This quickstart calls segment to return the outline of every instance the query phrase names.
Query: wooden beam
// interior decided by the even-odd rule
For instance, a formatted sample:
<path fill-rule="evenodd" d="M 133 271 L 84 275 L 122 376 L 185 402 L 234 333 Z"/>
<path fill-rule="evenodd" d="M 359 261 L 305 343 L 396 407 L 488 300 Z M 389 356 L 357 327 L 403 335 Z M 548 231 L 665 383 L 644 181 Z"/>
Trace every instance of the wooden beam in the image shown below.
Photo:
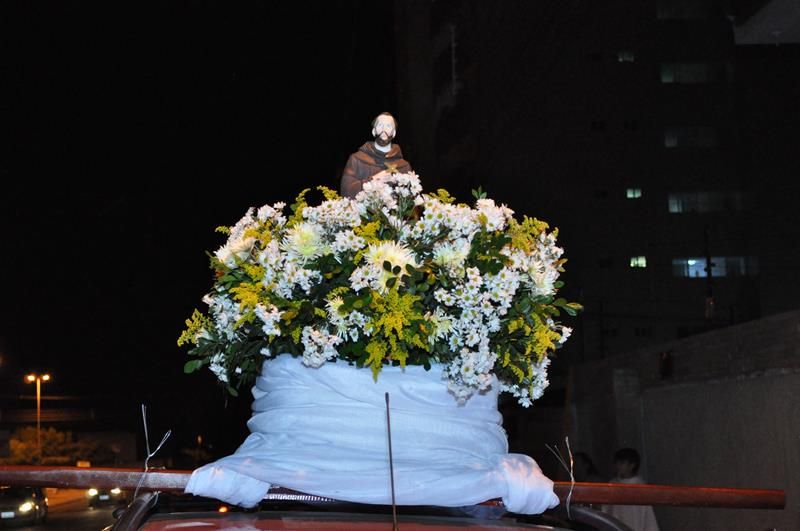
<path fill-rule="evenodd" d="M 571 504 L 649 505 L 761 509 L 783 509 L 785 505 L 785 494 L 783 490 L 648 485 L 609 484 L 604 483 L 575 483 L 572 489 Z M 142 469 L 26 466 L 0 466 L 0 485 L 12 485 L 69 488 L 117 488 L 133 491 L 141 482 L 141 491 L 183 492 L 192 471 L 182 470 L 152 470 L 143 476 Z M 332 499 L 302 493 L 282 488 L 274 488 L 266 499 L 291 501 L 337 502 Z M 554 490 L 564 504 L 572 486 L 567 482 L 556 482 Z M 500 505 L 499 500 L 488 500 L 485 504 Z"/>

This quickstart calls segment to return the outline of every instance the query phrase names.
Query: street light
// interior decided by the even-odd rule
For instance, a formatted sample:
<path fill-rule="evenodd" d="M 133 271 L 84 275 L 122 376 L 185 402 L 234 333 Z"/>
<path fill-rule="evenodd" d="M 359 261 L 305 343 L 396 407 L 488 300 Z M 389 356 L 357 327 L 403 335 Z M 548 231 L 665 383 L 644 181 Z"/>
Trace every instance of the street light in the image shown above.
<path fill-rule="evenodd" d="M 26 375 L 25 379 L 27 383 L 36 383 L 37 414 L 37 449 L 38 461 L 41 465 L 42 456 L 41 443 L 41 382 L 48 382 L 51 378 L 49 374 L 44 374 L 40 375 L 34 373 Z"/>

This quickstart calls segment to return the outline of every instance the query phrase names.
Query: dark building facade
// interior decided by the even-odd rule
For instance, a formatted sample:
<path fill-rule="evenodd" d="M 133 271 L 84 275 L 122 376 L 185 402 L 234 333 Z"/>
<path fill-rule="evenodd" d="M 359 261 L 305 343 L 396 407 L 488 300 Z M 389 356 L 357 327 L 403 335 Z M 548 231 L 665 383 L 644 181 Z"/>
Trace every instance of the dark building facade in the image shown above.
<path fill-rule="evenodd" d="M 575 323 L 577 332 L 560 357 L 567 362 L 597 359 L 797 307 L 797 250 L 785 250 L 797 233 L 788 199 L 797 189 L 785 189 L 786 198 L 773 198 L 763 185 L 778 178 L 764 164 L 786 174 L 793 152 L 782 139 L 772 154 L 775 121 L 780 121 L 786 134 L 799 114 L 779 114 L 780 102 L 794 102 L 786 65 L 769 79 L 782 88 L 771 87 L 757 65 L 765 50 L 742 51 L 736 42 L 737 9 L 751 17 L 761 6 L 753 1 L 742 7 L 712 0 L 652 0 L 644 2 L 562 3 L 421 1 L 396 3 L 399 111 L 415 166 L 427 188 L 444 186 L 465 202 L 471 189 L 479 186 L 520 214 L 534 215 L 560 228 L 560 240 L 567 250 L 567 296 L 581 301 L 587 309 Z M 796 56 L 796 44 L 786 44 L 774 63 Z M 764 111 L 759 101 L 779 98 Z"/>

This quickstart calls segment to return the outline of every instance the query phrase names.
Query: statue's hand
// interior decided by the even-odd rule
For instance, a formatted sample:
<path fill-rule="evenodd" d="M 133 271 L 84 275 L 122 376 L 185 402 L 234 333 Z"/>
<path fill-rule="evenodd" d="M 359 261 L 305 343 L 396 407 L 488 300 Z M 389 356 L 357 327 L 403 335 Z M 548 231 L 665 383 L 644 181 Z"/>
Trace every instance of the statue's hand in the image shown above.
<path fill-rule="evenodd" d="M 375 174 L 370 179 L 374 180 L 386 177 L 390 175 L 390 173 L 386 170 L 381 170 L 381 171 Z"/>

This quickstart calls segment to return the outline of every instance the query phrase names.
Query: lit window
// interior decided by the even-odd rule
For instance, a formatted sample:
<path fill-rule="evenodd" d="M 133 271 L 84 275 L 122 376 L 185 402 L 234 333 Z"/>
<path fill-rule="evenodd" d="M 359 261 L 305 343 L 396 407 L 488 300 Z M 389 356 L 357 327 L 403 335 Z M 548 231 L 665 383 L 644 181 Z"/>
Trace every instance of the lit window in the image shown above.
<path fill-rule="evenodd" d="M 675 126 L 664 128 L 664 147 L 669 148 L 708 148 L 718 146 L 718 141 L 717 132 L 715 128 L 707 126 Z"/>
<path fill-rule="evenodd" d="M 714 11 L 714 5 L 713 0 L 657 0 L 657 17 L 662 20 L 701 19 L 711 16 Z"/>
<path fill-rule="evenodd" d="M 618 62 L 635 62 L 635 55 L 633 51 L 629 50 L 623 50 L 618 52 L 617 56 Z"/>
<path fill-rule="evenodd" d="M 646 256 L 635 256 L 630 258 L 630 268 L 647 268 Z"/>
<path fill-rule="evenodd" d="M 638 199 L 642 197 L 642 190 L 639 188 L 627 188 L 626 191 L 626 198 L 629 199 Z"/>
<path fill-rule="evenodd" d="M 749 275 L 751 276 L 757 274 L 757 262 L 755 258 L 748 258 L 741 256 L 732 256 L 724 257 L 719 256 L 715 257 L 711 257 L 711 277 L 739 277 Z M 673 276 L 691 278 L 704 278 L 708 277 L 707 259 L 704 257 L 691 257 L 687 258 L 677 258 L 672 260 Z"/>
<path fill-rule="evenodd" d="M 668 194 L 668 209 L 670 213 L 696 213 L 719 212 L 735 212 L 742 211 L 744 206 L 743 198 L 741 192 L 737 191 L 699 191 L 697 192 L 673 193 Z"/>
<path fill-rule="evenodd" d="M 660 78 L 662 83 L 669 84 L 673 83 L 678 84 L 685 84 L 708 83 L 715 80 L 718 73 L 709 63 L 662 63 L 660 69 Z"/>

